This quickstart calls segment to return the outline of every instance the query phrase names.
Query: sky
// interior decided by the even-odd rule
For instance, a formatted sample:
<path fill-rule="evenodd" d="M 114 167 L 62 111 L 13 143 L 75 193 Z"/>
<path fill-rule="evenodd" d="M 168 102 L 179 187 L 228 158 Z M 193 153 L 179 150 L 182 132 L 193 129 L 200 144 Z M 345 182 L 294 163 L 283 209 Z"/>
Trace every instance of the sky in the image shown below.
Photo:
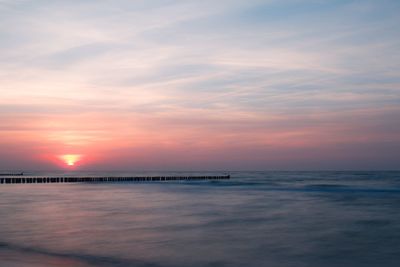
<path fill-rule="evenodd" d="M 65 0 L 0 0 L 0 170 L 311 170 L 391 170 L 400 168 L 400 1 L 380 0 L 371 1 L 317 0 L 204 0 L 200 1 L 184 0 Z"/>

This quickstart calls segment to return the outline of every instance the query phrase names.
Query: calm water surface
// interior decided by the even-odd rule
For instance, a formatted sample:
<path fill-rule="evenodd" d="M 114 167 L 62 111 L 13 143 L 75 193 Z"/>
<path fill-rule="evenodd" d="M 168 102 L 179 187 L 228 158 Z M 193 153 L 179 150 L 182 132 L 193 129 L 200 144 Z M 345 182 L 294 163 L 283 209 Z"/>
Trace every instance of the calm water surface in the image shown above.
<path fill-rule="evenodd" d="M 231 180 L 135 183 L 61 184 L 32 184 L 0 185 L 0 266 L 26 266 L 30 267 L 45 266 L 147 266 L 160 267 L 207 266 L 214 267 L 223 266 L 320 267 L 339 266 L 400 266 L 400 172 L 233 172 Z M 176 173 L 162 173 L 170 176 Z"/>

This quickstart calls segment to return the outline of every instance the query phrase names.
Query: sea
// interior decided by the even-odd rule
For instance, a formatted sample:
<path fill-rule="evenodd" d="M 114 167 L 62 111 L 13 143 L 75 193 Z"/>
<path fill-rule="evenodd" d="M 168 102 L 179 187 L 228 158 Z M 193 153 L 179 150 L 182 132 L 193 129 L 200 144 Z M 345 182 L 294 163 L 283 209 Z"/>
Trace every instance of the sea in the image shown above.
<path fill-rule="evenodd" d="M 279 171 L 247 172 L 230 172 L 231 180 L 204 181 L 128 182 L 105 183 L 25 184 L 0 184 L 0 267 L 37 267 L 48 266 L 71 267 L 114 266 L 161 267 L 261 267 L 265 266 L 276 267 L 366 267 L 373 266 L 400 267 L 400 172 L 352 172 L 348 171 L 288 172 Z M 202 175 L 225 174 L 221 172 L 89 172 L 81 173 L 61 173 L 61 175 L 99 175 L 105 176 L 168 175 Z M 59 173 L 31 173 L 28 175 L 60 175 Z"/>

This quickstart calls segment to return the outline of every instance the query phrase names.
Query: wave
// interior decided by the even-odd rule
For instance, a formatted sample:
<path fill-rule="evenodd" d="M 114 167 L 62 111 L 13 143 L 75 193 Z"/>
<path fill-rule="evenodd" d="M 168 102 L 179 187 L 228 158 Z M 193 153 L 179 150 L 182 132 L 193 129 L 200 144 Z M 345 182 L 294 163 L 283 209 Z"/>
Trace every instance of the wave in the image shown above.
<path fill-rule="evenodd" d="M 117 267 L 121 266 L 154 267 L 162 267 L 158 264 L 153 262 L 147 262 L 139 260 L 127 259 L 120 258 L 109 256 L 87 254 L 81 253 L 63 252 L 59 252 L 50 250 L 43 248 L 22 246 L 17 244 L 8 243 L 4 242 L 0 242 L 0 250 L 6 250 L 24 254 L 26 257 L 26 254 L 49 257 L 54 258 L 64 259 L 70 261 L 75 261 L 91 266 L 113 266 Z"/>

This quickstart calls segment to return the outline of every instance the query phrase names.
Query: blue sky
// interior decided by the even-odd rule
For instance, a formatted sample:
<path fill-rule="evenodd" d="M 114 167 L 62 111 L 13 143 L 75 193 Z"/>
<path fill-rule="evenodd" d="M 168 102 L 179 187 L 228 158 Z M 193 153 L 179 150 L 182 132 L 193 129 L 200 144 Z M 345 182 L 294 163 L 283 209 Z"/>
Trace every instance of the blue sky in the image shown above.
<path fill-rule="evenodd" d="M 398 168 L 400 152 L 400 100 L 400 37 L 398 33 L 400 1 L 226 1 L 46 1 L 0 0 L 0 140 L 2 168 L 21 168 L 22 164 L 29 167 L 52 168 L 48 155 L 71 154 L 87 155 L 86 168 L 96 168 L 105 160 L 117 168 L 152 168 L 178 169 L 183 165 L 189 168 L 288 169 L 389 169 Z M 17 153 L 10 155 L 5 148 L 12 148 Z M 133 161 L 120 160 L 129 156 Z"/>

